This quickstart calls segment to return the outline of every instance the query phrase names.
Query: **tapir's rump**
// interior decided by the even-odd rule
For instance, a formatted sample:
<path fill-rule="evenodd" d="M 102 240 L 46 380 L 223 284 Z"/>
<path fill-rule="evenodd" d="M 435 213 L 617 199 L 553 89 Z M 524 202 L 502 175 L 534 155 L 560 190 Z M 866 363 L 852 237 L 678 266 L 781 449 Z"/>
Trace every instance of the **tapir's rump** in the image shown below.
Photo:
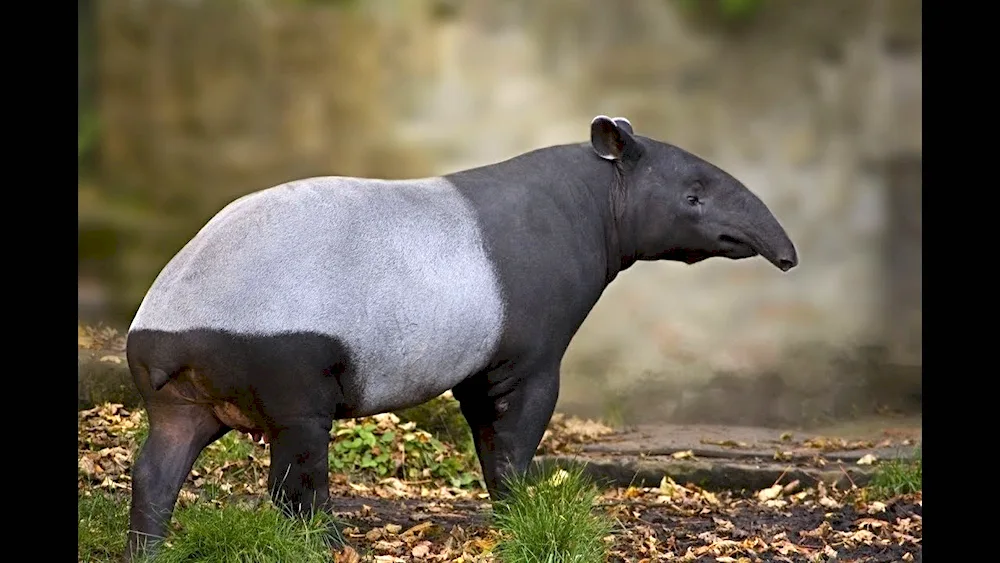
<path fill-rule="evenodd" d="M 130 333 L 162 336 L 142 339 L 148 357 L 159 356 L 151 348 L 170 339 L 171 360 L 181 363 L 200 350 L 225 355 L 216 336 L 200 345 L 191 335 L 228 334 L 254 344 L 255 355 L 266 354 L 269 342 L 286 349 L 299 343 L 306 348 L 321 346 L 315 338 L 328 337 L 342 343 L 351 357 L 351 386 L 357 388 L 360 404 L 348 405 L 355 416 L 380 412 L 436 396 L 481 368 L 494 353 L 500 339 L 504 313 L 500 285 L 485 248 L 474 211 L 451 183 L 441 178 L 401 181 L 324 177 L 293 182 L 246 196 L 225 207 L 171 260 L 156 279 L 135 316 Z"/>

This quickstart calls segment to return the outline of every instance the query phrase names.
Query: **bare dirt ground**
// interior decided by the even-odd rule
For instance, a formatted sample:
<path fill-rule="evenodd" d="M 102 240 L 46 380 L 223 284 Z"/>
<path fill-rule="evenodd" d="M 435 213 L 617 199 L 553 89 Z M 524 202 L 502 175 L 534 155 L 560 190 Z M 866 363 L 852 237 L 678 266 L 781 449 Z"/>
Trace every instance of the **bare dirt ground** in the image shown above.
<path fill-rule="evenodd" d="M 875 510 L 846 505 L 833 510 L 819 505 L 809 506 L 801 504 L 779 508 L 766 506 L 748 499 L 730 501 L 715 507 L 692 511 L 657 498 L 662 495 L 645 491 L 626 493 L 634 498 L 623 499 L 624 490 L 605 494 L 604 507 L 619 519 L 620 525 L 613 538 L 613 561 L 682 560 L 698 562 L 755 561 L 797 561 L 820 560 L 890 562 L 921 560 L 920 537 L 922 506 L 918 499 L 899 499 Z M 359 553 L 378 553 L 406 560 L 420 540 L 407 544 L 404 533 L 391 534 L 394 525 L 405 531 L 419 526 L 433 553 L 449 545 L 458 546 L 472 538 L 490 539 L 487 509 L 479 503 L 455 502 L 443 507 L 440 503 L 406 499 L 392 501 L 375 498 L 355 497 L 343 500 L 340 516 L 352 525 L 350 540 Z M 393 549 L 394 537 L 399 545 Z"/>

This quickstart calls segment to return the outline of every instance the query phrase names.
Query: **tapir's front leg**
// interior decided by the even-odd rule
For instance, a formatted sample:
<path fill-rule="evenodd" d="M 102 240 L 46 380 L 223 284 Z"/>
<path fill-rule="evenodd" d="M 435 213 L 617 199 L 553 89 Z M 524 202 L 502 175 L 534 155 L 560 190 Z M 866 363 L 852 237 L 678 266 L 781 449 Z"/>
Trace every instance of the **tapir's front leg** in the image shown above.
<path fill-rule="evenodd" d="M 512 475 L 522 475 L 527 471 L 555 408 L 559 390 L 559 368 L 557 363 L 540 369 L 528 369 L 524 367 L 479 375 L 457 386 L 453 391 L 471 428 L 488 491 L 494 501 L 502 498 L 508 493 L 505 479 Z"/>
<path fill-rule="evenodd" d="M 324 417 L 316 417 L 291 420 L 273 430 L 271 438 L 271 463 L 268 482 L 273 501 L 290 514 L 309 514 L 314 510 L 326 510 L 329 504 L 329 475 L 328 452 L 332 419 Z"/>

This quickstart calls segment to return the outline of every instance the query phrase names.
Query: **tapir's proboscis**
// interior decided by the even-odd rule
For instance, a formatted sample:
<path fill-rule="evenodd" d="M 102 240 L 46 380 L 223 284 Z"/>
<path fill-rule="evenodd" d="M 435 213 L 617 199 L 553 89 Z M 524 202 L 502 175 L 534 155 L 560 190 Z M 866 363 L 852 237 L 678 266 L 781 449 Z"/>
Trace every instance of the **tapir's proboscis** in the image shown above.
<path fill-rule="evenodd" d="M 294 181 L 247 195 L 222 208 L 165 266 L 142 301 L 127 335 L 128 365 L 148 413 L 149 433 L 132 470 L 129 555 L 153 545 L 165 536 L 180 489 L 201 450 L 233 429 L 261 436 L 271 444 L 269 486 L 274 501 L 292 513 L 329 508 L 328 448 L 334 419 L 368 416 L 421 404 L 451 389 L 470 427 L 488 491 L 493 500 L 505 497 L 505 478 L 527 470 L 557 403 L 560 363 L 571 340 L 610 282 L 637 261 L 671 260 L 692 264 L 713 257 L 740 259 L 759 255 L 784 272 L 798 265 L 796 248 L 768 207 L 742 183 L 714 165 L 675 146 L 635 134 L 628 119 L 598 116 L 591 122 L 590 142 L 543 148 L 494 164 L 433 178 L 385 180 L 330 176 Z"/>

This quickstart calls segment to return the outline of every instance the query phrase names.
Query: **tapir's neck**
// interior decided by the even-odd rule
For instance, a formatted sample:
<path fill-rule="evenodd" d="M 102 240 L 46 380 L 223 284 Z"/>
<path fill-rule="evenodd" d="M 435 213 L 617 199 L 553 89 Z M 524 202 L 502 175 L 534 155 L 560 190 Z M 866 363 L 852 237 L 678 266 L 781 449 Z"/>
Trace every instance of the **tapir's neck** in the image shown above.
<path fill-rule="evenodd" d="M 585 290 L 592 295 L 594 302 L 607 285 L 623 270 L 635 262 L 628 242 L 622 239 L 616 214 L 620 216 L 625 201 L 621 174 L 614 163 L 597 157 L 588 143 L 545 147 L 496 164 L 447 175 L 474 204 L 487 232 L 500 261 L 510 263 L 515 269 L 532 267 L 536 271 L 520 274 L 533 276 L 545 284 L 546 276 L 577 276 L 588 281 Z"/>

